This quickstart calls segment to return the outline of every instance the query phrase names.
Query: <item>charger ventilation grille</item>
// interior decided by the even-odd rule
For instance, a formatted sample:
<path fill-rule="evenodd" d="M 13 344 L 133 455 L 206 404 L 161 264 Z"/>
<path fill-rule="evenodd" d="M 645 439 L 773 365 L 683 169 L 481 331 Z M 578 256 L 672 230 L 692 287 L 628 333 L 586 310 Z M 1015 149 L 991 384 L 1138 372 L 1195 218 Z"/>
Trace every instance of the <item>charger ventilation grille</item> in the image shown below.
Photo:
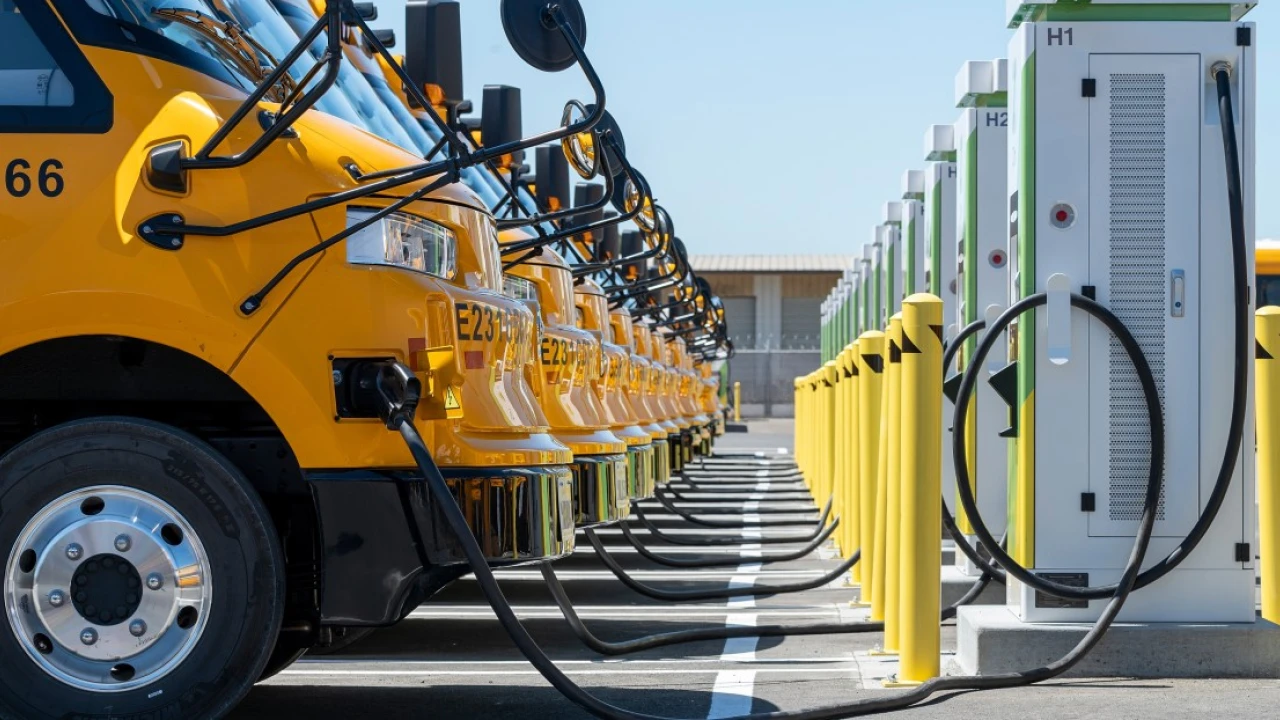
<path fill-rule="evenodd" d="M 1167 302 L 1166 233 L 1167 114 L 1166 77 L 1163 73 L 1114 73 L 1109 75 L 1110 162 L 1109 213 L 1109 267 L 1110 309 L 1132 331 L 1148 360 L 1164 406 Z M 1109 518 L 1114 521 L 1140 521 L 1147 487 L 1150 435 L 1144 395 L 1135 370 L 1121 344 L 1112 335 L 1109 350 Z M 1164 520 L 1166 502 L 1162 491 L 1157 519 Z"/>

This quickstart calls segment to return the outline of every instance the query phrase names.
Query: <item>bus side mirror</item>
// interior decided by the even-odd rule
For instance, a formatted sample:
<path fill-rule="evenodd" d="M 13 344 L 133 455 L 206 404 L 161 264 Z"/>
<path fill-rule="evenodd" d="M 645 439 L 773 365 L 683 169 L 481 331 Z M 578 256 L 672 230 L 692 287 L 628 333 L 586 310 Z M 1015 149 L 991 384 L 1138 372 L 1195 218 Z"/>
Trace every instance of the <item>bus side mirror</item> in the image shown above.
<path fill-rule="evenodd" d="M 559 148 L 544 146 L 536 149 L 536 172 L 535 179 L 538 201 L 544 212 L 553 212 L 569 208 L 569 163 Z"/>
<path fill-rule="evenodd" d="M 513 49 L 528 65 L 545 72 L 560 72 L 578 63 L 575 48 L 566 35 L 572 35 L 580 49 L 585 44 L 587 31 L 584 13 L 578 0 L 502 0 L 500 10 L 504 30 Z"/>
<path fill-rule="evenodd" d="M 450 106 L 459 105 L 459 114 L 465 114 L 460 105 L 463 101 L 463 63 L 461 41 L 460 7 L 458 2 L 441 0 L 409 0 L 406 6 L 405 25 L 406 32 L 404 70 L 429 98 L 432 94 L 427 86 L 435 86 L 443 97 L 443 104 Z"/>
<path fill-rule="evenodd" d="M 490 147 L 519 142 L 522 138 L 522 116 L 521 93 L 519 88 L 503 85 L 486 85 L 483 90 L 481 116 L 481 138 L 484 146 Z M 523 162 L 524 151 L 520 150 L 508 155 L 503 155 L 498 164 L 504 168 L 517 167 Z"/>
<path fill-rule="evenodd" d="M 607 136 L 609 140 L 603 143 L 610 174 L 616 178 L 624 172 L 624 157 L 626 153 L 626 142 L 618 124 L 611 114 L 605 111 L 601 119 L 594 128 L 595 133 L 603 139 Z M 595 112 L 596 107 L 593 103 L 585 106 L 585 114 L 589 115 Z"/>
<path fill-rule="evenodd" d="M 593 261 L 599 263 L 610 262 L 622 256 L 621 241 L 621 233 L 618 224 L 612 224 L 604 228 L 601 241 L 596 244 Z M 604 215 L 606 219 L 617 215 L 607 211 Z"/>
<path fill-rule="evenodd" d="M 594 183 L 578 183 L 575 188 L 574 197 L 574 207 L 586 207 L 600 202 L 604 195 L 604 186 Z M 583 226 L 600 221 L 603 217 L 603 209 L 597 209 L 578 216 L 576 225 Z"/>

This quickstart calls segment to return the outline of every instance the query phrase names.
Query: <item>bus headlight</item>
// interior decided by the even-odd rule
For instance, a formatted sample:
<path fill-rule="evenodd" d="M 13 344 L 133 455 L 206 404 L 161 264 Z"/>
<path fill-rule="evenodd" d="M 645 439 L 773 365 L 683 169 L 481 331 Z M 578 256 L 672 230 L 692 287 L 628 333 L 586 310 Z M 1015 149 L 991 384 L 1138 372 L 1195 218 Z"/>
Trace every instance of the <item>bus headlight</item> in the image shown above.
<path fill-rule="evenodd" d="M 525 278 L 506 274 L 504 277 L 503 286 L 504 294 L 514 299 L 524 301 L 532 301 L 536 302 L 539 298 L 536 286 L 533 282 Z"/>
<path fill-rule="evenodd" d="M 453 231 L 439 224 L 423 218 L 403 213 L 391 213 L 350 236 L 346 241 L 347 261 L 354 265 L 377 265 L 398 267 L 450 280 L 455 277 L 457 270 L 457 238 Z M 348 208 L 346 225 L 350 227 L 373 216 L 378 210 L 366 208 Z"/>

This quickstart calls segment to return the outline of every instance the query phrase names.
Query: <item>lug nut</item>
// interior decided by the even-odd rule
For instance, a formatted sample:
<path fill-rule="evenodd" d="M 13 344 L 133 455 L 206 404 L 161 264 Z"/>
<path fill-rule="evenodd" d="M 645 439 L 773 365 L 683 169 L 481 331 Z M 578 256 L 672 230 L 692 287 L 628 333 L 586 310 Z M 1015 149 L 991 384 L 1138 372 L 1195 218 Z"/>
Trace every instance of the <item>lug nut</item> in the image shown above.
<path fill-rule="evenodd" d="M 114 541 L 114 547 L 119 552 L 127 552 L 131 547 L 131 538 L 125 534 L 121 534 L 116 537 Z"/>
<path fill-rule="evenodd" d="M 157 591 L 161 589 L 163 585 L 163 577 L 158 573 L 151 573 L 146 579 L 147 588 L 153 591 Z"/>
<path fill-rule="evenodd" d="M 134 619 L 129 625 L 129 633 L 135 637 L 140 637 L 145 634 L 147 627 L 146 623 L 139 619 Z"/>
<path fill-rule="evenodd" d="M 65 593 L 61 590 L 52 590 L 48 596 L 48 600 L 51 606 L 56 607 L 61 607 L 65 602 L 66 598 Z"/>
<path fill-rule="evenodd" d="M 87 628 L 81 631 L 80 637 L 82 644 L 89 646 L 94 645 L 98 639 L 98 633 L 92 628 Z"/>
<path fill-rule="evenodd" d="M 83 549 L 78 543 L 72 543 L 67 546 L 65 553 L 67 558 L 74 561 L 80 559 L 83 554 Z"/>

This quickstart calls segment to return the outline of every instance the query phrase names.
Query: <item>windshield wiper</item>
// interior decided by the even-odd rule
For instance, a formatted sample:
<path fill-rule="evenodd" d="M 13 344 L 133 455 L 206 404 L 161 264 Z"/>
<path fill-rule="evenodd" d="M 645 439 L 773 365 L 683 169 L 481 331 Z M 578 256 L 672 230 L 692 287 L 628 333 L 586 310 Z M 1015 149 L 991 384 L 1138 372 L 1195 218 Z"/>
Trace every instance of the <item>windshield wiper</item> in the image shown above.
<path fill-rule="evenodd" d="M 255 82 L 260 82 L 269 76 L 276 66 L 277 61 L 266 48 L 244 32 L 235 21 L 222 21 L 196 10 L 176 8 L 154 8 L 151 13 L 160 18 L 181 24 L 199 33 L 222 49 L 241 71 Z M 296 96 L 299 88 L 292 78 L 285 73 L 263 99 L 282 103 Z M 258 58 L 263 58 L 267 61 L 264 65 Z"/>

